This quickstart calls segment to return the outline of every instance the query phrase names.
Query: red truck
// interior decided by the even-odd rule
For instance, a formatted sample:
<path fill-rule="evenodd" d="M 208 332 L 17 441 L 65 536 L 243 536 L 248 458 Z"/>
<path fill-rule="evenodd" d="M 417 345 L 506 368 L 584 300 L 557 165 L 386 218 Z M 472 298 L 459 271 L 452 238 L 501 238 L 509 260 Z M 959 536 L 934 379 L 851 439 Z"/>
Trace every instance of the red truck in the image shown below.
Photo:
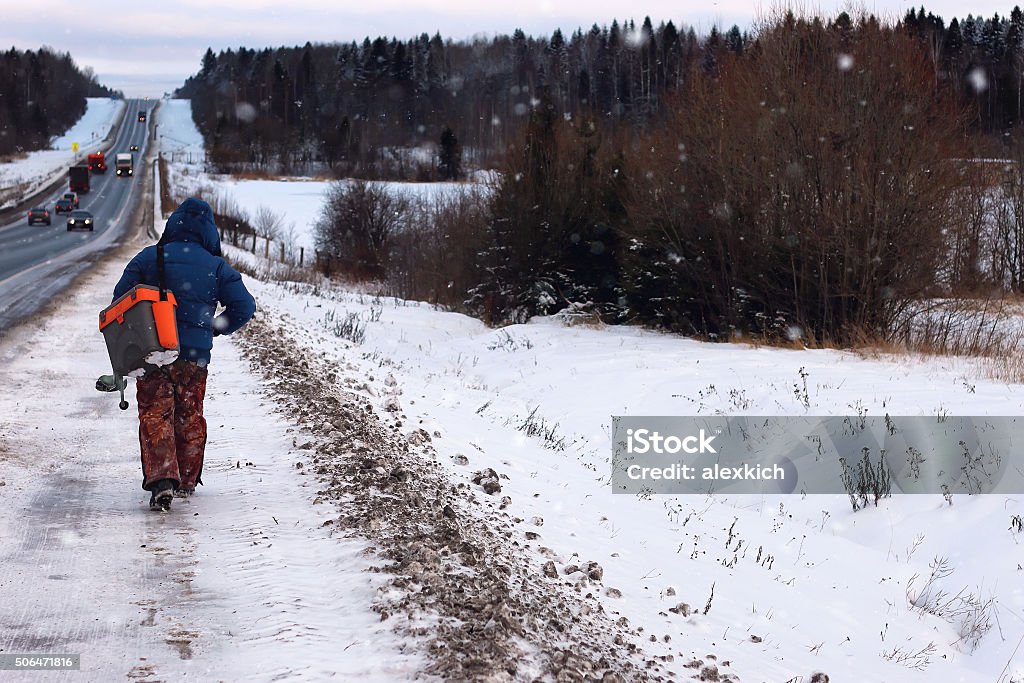
<path fill-rule="evenodd" d="M 71 166 L 69 170 L 69 187 L 70 191 L 80 193 L 88 193 L 90 189 L 90 178 L 89 167 L 83 163 L 78 165 Z"/>
<path fill-rule="evenodd" d="M 89 170 L 93 173 L 106 173 L 107 167 L 105 160 L 105 156 L 103 152 L 88 154 L 88 164 Z"/>

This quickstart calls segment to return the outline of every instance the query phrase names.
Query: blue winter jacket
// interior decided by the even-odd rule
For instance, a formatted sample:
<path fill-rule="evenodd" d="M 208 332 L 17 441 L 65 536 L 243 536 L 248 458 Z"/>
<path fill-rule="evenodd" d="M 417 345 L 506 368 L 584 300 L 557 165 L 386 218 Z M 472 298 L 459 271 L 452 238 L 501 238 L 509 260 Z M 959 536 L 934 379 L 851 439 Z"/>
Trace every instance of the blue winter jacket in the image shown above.
<path fill-rule="evenodd" d="M 163 236 L 166 286 L 174 295 L 177 302 L 176 316 L 181 357 L 206 365 L 209 361 L 214 335 L 231 334 L 249 321 L 255 311 L 255 301 L 242 282 L 241 275 L 227 264 L 221 256 L 220 242 L 211 207 L 201 199 L 189 198 L 178 207 L 167 221 Z M 115 300 L 138 284 L 159 285 L 156 245 L 142 249 L 129 263 L 112 293 Z M 227 308 L 214 318 L 218 301 Z"/>

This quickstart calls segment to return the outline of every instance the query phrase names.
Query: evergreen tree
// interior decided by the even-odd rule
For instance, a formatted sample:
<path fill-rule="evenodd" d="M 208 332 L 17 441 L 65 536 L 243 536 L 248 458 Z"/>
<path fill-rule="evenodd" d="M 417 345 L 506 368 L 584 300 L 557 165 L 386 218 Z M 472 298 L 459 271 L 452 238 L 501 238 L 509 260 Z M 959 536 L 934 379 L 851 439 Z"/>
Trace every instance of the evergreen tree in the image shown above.
<path fill-rule="evenodd" d="M 724 38 L 725 48 L 729 51 L 737 55 L 741 55 L 744 48 L 744 42 L 739 28 L 737 25 L 733 25 L 726 33 Z"/>
<path fill-rule="evenodd" d="M 446 126 L 441 133 L 440 142 L 438 173 L 441 180 L 460 180 L 462 175 L 461 164 L 461 148 L 458 140 L 453 130 Z"/>
<path fill-rule="evenodd" d="M 217 59 L 215 54 L 212 50 L 212 48 L 208 48 L 203 57 L 201 63 L 201 67 L 197 78 L 206 82 L 212 75 L 217 65 Z"/>
<path fill-rule="evenodd" d="M 717 73 L 719 57 L 718 53 L 722 45 L 721 37 L 716 27 L 712 27 L 710 34 L 704 46 L 704 51 L 702 63 L 702 68 L 704 72 L 710 75 L 714 75 Z"/>
<path fill-rule="evenodd" d="M 0 155 L 46 148 L 52 136 L 64 133 L 84 114 L 87 106 L 85 97 L 109 97 L 117 94 L 98 83 L 91 69 L 79 69 L 68 53 L 56 53 L 49 49 L 20 51 L 12 47 L 0 54 Z"/>

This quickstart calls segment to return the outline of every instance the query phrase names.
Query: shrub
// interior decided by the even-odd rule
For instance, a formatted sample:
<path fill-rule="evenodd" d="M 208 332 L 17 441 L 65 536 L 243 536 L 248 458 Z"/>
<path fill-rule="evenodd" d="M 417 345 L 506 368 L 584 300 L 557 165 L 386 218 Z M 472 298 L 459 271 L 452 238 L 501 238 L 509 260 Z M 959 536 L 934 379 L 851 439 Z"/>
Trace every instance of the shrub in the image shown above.
<path fill-rule="evenodd" d="M 879 499 L 891 496 L 891 476 L 882 455 L 876 464 L 871 461 L 869 449 L 865 448 L 862 453 L 862 459 L 853 467 L 848 465 L 845 458 L 840 458 L 840 463 L 842 470 L 840 477 L 855 512 L 866 507 L 871 503 L 877 506 Z"/>
<path fill-rule="evenodd" d="M 490 200 L 490 220 L 480 261 L 481 277 L 466 303 L 472 313 L 492 324 L 522 322 L 533 315 L 553 314 L 572 304 L 587 305 L 611 314 L 620 297 L 618 256 L 620 245 L 620 223 L 624 216 L 621 197 L 625 191 L 622 159 L 614 140 L 607 139 L 589 118 L 570 121 L 558 115 L 550 99 L 542 92 L 521 140 L 511 148 Z"/>
<path fill-rule="evenodd" d="M 790 14 L 759 30 L 755 46 L 741 56 L 722 55 L 712 76 L 693 78 L 665 127 L 655 127 L 629 157 L 628 172 L 637 188 L 628 201 L 630 239 L 622 281 L 631 312 L 642 320 L 685 332 L 729 336 L 734 333 L 779 337 L 792 327 L 803 330 L 810 340 L 846 343 L 859 337 L 885 338 L 907 303 L 935 292 L 937 279 L 962 228 L 955 190 L 963 185 L 968 166 L 950 160 L 967 157 L 964 143 L 966 122 L 951 83 L 942 82 L 921 44 L 906 33 L 866 18 L 852 28 L 794 19 Z"/>
<path fill-rule="evenodd" d="M 338 318 L 335 311 L 325 312 L 323 323 L 324 327 L 331 332 L 337 337 L 345 339 L 355 344 L 360 344 L 365 340 L 366 328 L 365 324 L 360 319 L 358 313 L 346 312 L 343 317 Z"/>
<path fill-rule="evenodd" d="M 424 301 L 454 309 L 462 309 L 470 289 L 479 282 L 478 254 L 484 247 L 485 231 L 488 220 L 488 191 L 478 185 L 468 184 L 455 190 L 435 193 L 410 205 L 411 218 L 405 228 L 393 236 L 387 279 L 389 293 L 405 299 Z"/>
<path fill-rule="evenodd" d="M 321 266 L 327 275 L 336 269 L 356 280 L 382 279 L 387 271 L 393 235 L 406 224 L 409 202 L 405 197 L 390 193 L 383 185 L 360 180 L 334 182 L 327 192 L 323 212 L 316 225 L 317 245 L 321 255 Z"/>

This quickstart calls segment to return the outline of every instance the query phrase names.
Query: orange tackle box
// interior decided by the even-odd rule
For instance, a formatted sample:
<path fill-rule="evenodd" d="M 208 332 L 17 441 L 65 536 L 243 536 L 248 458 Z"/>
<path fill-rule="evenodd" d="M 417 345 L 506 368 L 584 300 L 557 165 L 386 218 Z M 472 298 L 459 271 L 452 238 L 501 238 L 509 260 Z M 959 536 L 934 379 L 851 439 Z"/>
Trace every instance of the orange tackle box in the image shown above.
<path fill-rule="evenodd" d="M 166 299 L 162 301 L 159 287 L 139 284 L 121 296 L 99 314 L 99 329 L 103 333 L 115 375 L 126 377 L 140 377 L 148 370 L 171 363 L 178 358 L 179 346 L 175 315 L 176 301 L 172 292 L 166 292 Z"/>

